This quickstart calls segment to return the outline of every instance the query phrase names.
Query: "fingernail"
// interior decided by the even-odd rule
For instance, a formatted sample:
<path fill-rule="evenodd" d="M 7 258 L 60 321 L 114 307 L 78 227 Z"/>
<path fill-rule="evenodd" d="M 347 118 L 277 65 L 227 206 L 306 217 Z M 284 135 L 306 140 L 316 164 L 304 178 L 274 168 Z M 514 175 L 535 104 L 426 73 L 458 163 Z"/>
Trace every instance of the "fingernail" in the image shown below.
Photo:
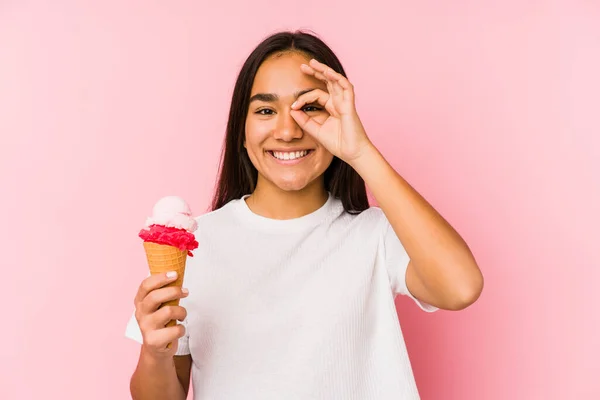
<path fill-rule="evenodd" d="M 166 275 L 167 277 L 168 278 L 176 278 L 177 276 L 177 272 L 175 271 L 169 271 L 169 273 L 168 271 Z"/>
<path fill-rule="evenodd" d="M 296 106 L 297 102 L 294 102 L 291 106 L 291 108 L 294 108 Z"/>
<path fill-rule="evenodd" d="M 186 288 L 182 288 L 182 292 L 185 294 L 188 294 L 189 292 L 190 291 Z"/>

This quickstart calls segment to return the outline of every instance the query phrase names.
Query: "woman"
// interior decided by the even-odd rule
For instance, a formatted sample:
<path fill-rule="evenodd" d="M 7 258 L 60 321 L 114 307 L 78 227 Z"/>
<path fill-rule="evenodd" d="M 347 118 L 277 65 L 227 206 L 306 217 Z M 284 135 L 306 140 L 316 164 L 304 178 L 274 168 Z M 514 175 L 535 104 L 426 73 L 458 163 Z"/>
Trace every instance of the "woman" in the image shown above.
<path fill-rule="evenodd" d="M 134 399 L 185 399 L 192 371 L 195 399 L 419 399 L 394 305 L 395 294 L 409 295 L 425 311 L 464 309 L 477 299 L 483 287 L 483 278 L 469 248 L 452 227 L 390 166 L 369 139 L 356 112 L 353 87 L 334 53 L 319 39 L 304 32 L 282 32 L 265 39 L 250 55 L 239 74 L 233 95 L 213 211 L 198 218 L 196 237 L 200 245 L 187 266 L 183 289 L 162 287 L 176 278 L 166 274 L 145 278 L 135 298 L 136 314 L 130 325 L 129 335 L 143 343 L 138 364 L 130 383 Z M 380 206 L 368 207 L 365 182 Z M 159 307 L 163 302 L 181 297 L 180 307 Z M 182 325 L 164 328 L 170 319 L 182 320 Z"/>

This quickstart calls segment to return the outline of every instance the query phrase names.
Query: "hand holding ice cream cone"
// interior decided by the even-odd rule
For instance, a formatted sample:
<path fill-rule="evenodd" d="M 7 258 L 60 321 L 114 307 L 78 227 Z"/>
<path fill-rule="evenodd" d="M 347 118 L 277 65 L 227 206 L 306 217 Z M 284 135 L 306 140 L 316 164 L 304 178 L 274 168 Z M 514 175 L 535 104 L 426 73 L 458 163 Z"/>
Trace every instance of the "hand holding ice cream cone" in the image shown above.
<path fill-rule="evenodd" d="M 174 304 L 189 294 L 179 286 L 171 285 L 179 279 L 176 273 L 161 273 L 149 276 L 141 283 L 134 301 L 136 310 L 135 316 L 143 336 L 144 348 L 155 357 L 170 356 L 174 355 L 177 347 L 177 340 L 185 334 L 183 325 L 169 324 L 170 321 L 184 320 L 187 315 L 185 308 Z"/>
<path fill-rule="evenodd" d="M 192 250 L 197 248 L 198 244 L 193 233 L 197 228 L 197 224 L 191 213 L 190 208 L 184 200 L 176 196 L 168 196 L 159 200 L 154 207 L 152 216 L 147 219 L 145 228 L 140 231 L 139 235 L 144 241 L 144 247 L 151 275 L 139 289 L 137 300 L 146 313 L 154 312 L 150 329 L 160 329 L 156 325 L 157 320 L 162 323 L 161 317 L 168 316 L 170 312 L 175 317 L 181 313 L 178 300 L 182 297 L 182 285 L 185 273 L 186 260 L 188 256 L 193 256 Z M 155 287 L 158 278 L 150 279 L 156 276 L 162 276 L 166 279 L 164 287 Z M 165 324 L 161 327 L 170 328 L 176 325 L 176 318 L 164 320 Z M 157 298 L 162 300 L 153 311 Z M 167 274 L 176 274 L 173 276 L 167 277 Z M 142 318 L 148 314 L 141 314 Z M 145 299 L 152 296 L 150 300 Z"/>

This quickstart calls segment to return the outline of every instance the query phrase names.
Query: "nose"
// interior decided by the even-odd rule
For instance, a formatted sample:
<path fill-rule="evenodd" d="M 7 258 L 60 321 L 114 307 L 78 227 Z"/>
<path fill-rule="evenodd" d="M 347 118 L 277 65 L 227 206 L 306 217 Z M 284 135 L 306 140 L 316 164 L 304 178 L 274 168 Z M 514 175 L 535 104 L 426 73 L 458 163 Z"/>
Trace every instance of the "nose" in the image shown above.
<path fill-rule="evenodd" d="M 276 128 L 274 134 L 274 138 L 280 140 L 288 142 L 292 141 L 295 139 L 301 139 L 303 136 L 303 131 L 297 123 L 292 117 L 288 110 L 288 112 L 281 112 L 278 119 Z"/>

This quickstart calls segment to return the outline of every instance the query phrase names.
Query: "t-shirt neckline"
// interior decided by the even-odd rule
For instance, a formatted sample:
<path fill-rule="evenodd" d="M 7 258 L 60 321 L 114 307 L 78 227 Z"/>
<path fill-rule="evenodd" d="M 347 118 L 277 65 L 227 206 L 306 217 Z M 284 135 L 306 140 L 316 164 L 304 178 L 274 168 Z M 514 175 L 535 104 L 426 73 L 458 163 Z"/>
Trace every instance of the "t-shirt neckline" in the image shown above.
<path fill-rule="evenodd" d="M 251 194 L 247 194 L 238 199 L 237 206 L 238 215 L 246 222 L 257 228 L 271 231 L 284 232 L 288 231 L 291 232 L 300 230 L 318 225 L 326 216 L 333 207 L 335 200 L 333 196 L 328 191 L 328 198 L 322 206 L 316 210 L 303 216 L 296 218 L 282 220 L 265 217 L 257 214 L 252 211 L 246 203 L 246 199 Z"/>

